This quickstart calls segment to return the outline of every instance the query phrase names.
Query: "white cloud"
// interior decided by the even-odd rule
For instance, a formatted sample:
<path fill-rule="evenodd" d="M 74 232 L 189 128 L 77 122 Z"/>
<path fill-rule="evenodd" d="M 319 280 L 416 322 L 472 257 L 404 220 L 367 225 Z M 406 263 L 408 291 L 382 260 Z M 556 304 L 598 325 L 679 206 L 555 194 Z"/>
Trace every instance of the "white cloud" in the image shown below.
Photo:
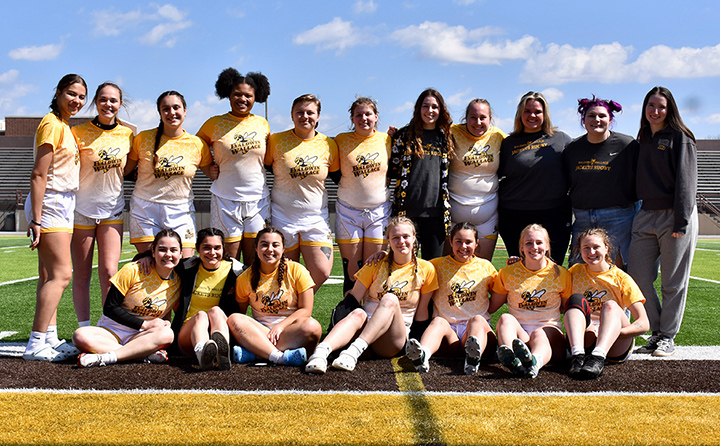
<path fill-rule="evenodd" d="M 445 23 L 427 21 L 417 26 L 413 25 L 393 32 L 390 37 L 398 42 L 404 47 L 411 47 L 418 46 L 420 56 L 445 63 L 498 64 L 505 60 L 524 59 L 534 54 L 534 48 L 538 43 L 536 38 L 526 35 L 515 41 L 507 40 L 500 42 L 491 42 L 488 37 L 502 32 L 497 28 L 488 26 L 469 30 L 462 26 L 450 26 Z"/>
<path fill-rule="evenodd" d="M 361 0 L 357 0 L 353 7 L 354 12 L 358 14 L 363 13 L 371 13 L 377 11 L 377 4 L 372 0 L 367 0 L 365 1 Z"/>
<path fill-rule="evenodd" d="M 720 113 L 716 113 L 711 115 L 706 118 L 705 117 L 705 122 L 709 124 L 720 124 Z"/>
<path fill-rule="evenodd" d="M 399 114 L 414 110 L 414 103 L 409 101 L 391 110 L 391 113 L 395 113 Z"/>
<path fill-rule="evenodd" d="M 453 95 L 444 98 L 447 106 L 450 107 L 462 107 L 463 111 L 469 100 L 469 95 L 473 89 L 469 86 L 468 88 Z"/>
<path fill-rule="evenodd" d="M 127 31 L 132 31 L 141 35 L 140 27 L 147 22 L 156 23 L 150 31 L 140 36 L 138 41 L 147 45 L 162 45 L 168 47 L 173 47 L 178 38 L 172 35 L 191 26 L 192 22 L 185 19 L 188 14 L 169 4 L 164 5 L 150 4 L 154 11 L 146 12 L 140 9 L 127 12 L 118 12 L 113 8 L 106 10 L 93 12 L 94 22 L 94 34 L 102 36 L 116 36 Z"/>
<path fill-rule="evenodd" d="M 160 43 L 167 47 L 173 47 L 177 39 L 176 37 L 166 38 L 167 37 L 191 26 L 193 22 L 187 21 L 182 22 L 176 22 L 157 24 L 149 33 L 139 38 L 140 42 L 149 45 L 156 45 Z"/>
<path fill-rule="evenodd" d="M 33 61 L 52 60 L 58 57 L 63 48 L 63 44 L 47 44 L 49 45 L 39 46 L 24 47 L 11 50 L 8 54 L 9 57 L 15 60 L 26 60 Z"/>
<path fill-rule="evenodd" d="M 570 45 L 549 44 L 545 51 L 534 56 L 529 59 L 520 77 L 522 81 L 530 83 L 562 84 L 569 82 L 598 82 L 602 83 L 637 82 L 648 82 L 654 79 L 667 78 L 694 78 L 720 76 L 720 46 L 697 48 L 673 48 L 663 45 L 654 46 L 640 54 L 634 62 L 629 61 L 635 49 L 631 46 L 624 46 L 617 42 L 609 44 L 596 45 L 589 48 L 583 47 L 577 48 Z"/>
<path fill-rule="evenodd" d="M 454 3 L 467 6 L 468 5 L 475 3 L 477 0 L 453 0 Z"/>
<path fill-rule="evenodd" d="M 0 74 L 0 83 L 6 83 L 13 82 L 18 78 L 19 72 L 19 71 L 15 69 L 11 69 L 4 73 Z"/>
<path fill-rule="evenodd" d="M 377 40 L 369 31 L 360 29 L 352 25 L 352 22 L 344 21 L 336 16 L 332 21 L 326 24 L 319 25 L 307 31 L 302 32 L 293 38 L 293 43 L 297 45 L 315 45 L 318 50 L 335 50 L 340 53 L 347 48 L 355 46 L 361 43 L 366 44 L 374 44 Z"/>
<path fill-rule="evenodd" d="M 547 89 L 546 89 L 541 92 L 546 99 L 548 103 L 551 103 L 556 102 L 560 100 L 564 97 L 564 93 L 560 90 L 556 88 L 552 87 Z"/>

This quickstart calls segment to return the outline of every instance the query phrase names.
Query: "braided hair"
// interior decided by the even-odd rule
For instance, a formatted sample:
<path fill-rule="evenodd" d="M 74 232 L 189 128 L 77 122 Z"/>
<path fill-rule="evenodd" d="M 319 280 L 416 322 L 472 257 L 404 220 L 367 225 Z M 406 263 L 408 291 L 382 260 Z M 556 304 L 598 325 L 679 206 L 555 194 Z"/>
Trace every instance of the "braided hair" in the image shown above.
<path fill-rule="evenodd" d="M 417 234 L 416 228 L 414 222 L 409 218 L 402 216 L 396 216 L 391 218 L 386 228 L 386 233 L 389 236 L 391 229 L 400 225 L 407 225 L 411 227 L 413 235 L 416 237 Z M 416 280 L 417 280 L 418 266 L 417 255 L 419 246 L 417 238 L 413 242 L 412 250 L 413 276 L 413 283 L 409 290 L 414 289 Z M 384 288 L 387 289 L 390 283 L 390 278 L 392 271 L 392 265 L 394 261 L 394 252 L 391 248 L 387 257 L 387 266 L 388 276 Z"/>
<path fill-rule="evenodd" d="M 62 118 L 59 106 L 57 100 L 58 94 L 62 93 L 66 89 L 72 85 L 76 83 L 83 85 L 87 93 L 87 85 L 84 79 L 80 75 L 74 74 L 67 74 L 61 78 L 56 87 L 55 93 L 51 101 L 50 108 L 53 114 L 55 114 L 58 118 Z"/>
<path fill-rule="evenodd" d="M 287 260 L 284 254 L 285 243 L 285 238 L 282 232 L 277 228 L 270 226 L 268 226 L 259 231 L 254 241 L 255 249 L 255 253 L 254 260 L 251 266 L 251 288 L 255 293 L 258 287 L 261 275 L 260 268 L 261 262 L 257 252 L 259 242 L 263 235 L 268 234 L 278 234 L 280 237 L 283 249 L 283 253 L 280 260 L 277 271 L 277 281 L 278 287 L 281 287 L 287 268 Z"/>

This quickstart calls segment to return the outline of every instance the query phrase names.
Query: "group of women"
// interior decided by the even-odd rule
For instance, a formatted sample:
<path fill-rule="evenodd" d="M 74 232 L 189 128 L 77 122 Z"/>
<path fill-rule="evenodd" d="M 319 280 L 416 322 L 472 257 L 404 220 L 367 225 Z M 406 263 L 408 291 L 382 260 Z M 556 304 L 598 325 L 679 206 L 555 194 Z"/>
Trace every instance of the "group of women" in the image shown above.
<path fill-rule="evenodd" d="M 446 344 L 466 352 L 466 371 L 473 372 L 494 336 L 488 316 L 507 300 L 512 314 L 501 317 L 497 328 L 498 356 L 512 371 L 524 370 L 531 376 L 557 352 L 559 316 L 555 310 L 581 308 L 583 316 L 602 311 L 598 299 L 571 299 L 571 280 L 561 266 L 572 234 L 577 254 L 570 261 L 590 263 L 580 248 L 584 240 L 606 237 L 592 252 L 617 246 L 592 273 L 607 272 L 626 261 L 646 299 L 652 336 L 644 350 L 670 355 L 682 315 L 696 231 L 694 137 L 681 121 L 671 92 L 658 86 L 647 94 L 638 141 L 609 129 L 620 104 L 596 98 L 580 100 L 578 110 L 588 134 L 574 140 L 552 126 L 547 102 L 541 93 L 531 92 L 521 97 L 510 136 L 493 126 L 491 105 L 481 98 L 469 102 L 462 123 L 453 125 L 441 93 L 429 88 L 418 97 L 410 124 L 389 134 L 377 131 L 378 111 L 374 100 L 359 97 L 349 108 L 353 130 L 330 138 L 316 131 L 322 103 L 313 95 L 301 95 L 292 104 L 293 129 L 271 135 L 267 121 L 251 112 L 256 101 L 264 103 L 271 91 L 267 78 L 258 72 L 242 75 L 230 67 L 220 74 L 215 86 L 218 97 L 230 99 L 231 112 L 208 119 L 195 137 L 183 129 L 187 105 L 180 92 L 168 91 L 158 97 L 159 127 L 135 135 L 116 115 L 124 103 L 121 88 L 111 82 L 100 85 L 93 100 L 99 113 L 92 121 L 69 130 L 68 119 L 83 107 L 88 87 L 79 75 L 64 76 L 36 136 L 36 160 L 26 209 L 33 249 L 38 248 L 40 273 L 34 326 L 24 358 L 58 362 L 79 351 L 58 338 L 55 317 L 60 296 L 72 277 L 74 301 L 81 329 L 74 335 L 75 345 L 85 352 L 79 363 L 92 366 L 130 358 L 163 359 L 162 348 L 175 342 L 183 353 L 195 354 L 202 368 L 229 368 L 231 354 L 243 362 L 257 356 L 279 363 L 303 364 L 309 350 L 308 372 L 325 372 L 330 352 L 346 346 L 332 365 L 350 371 L 368 345 L 381 356 L 393 356 L 404 348 L 414 321 L 421 330 L 407 344 L 407 353 L 424 370 L 429 356 Z M 347 314 L 317 347 L 323 330 L 311 316 L 313 295 L 329 276 L 333 259 L 325 178 L 339 182 L 335 233 L 343 264 Z M 137 177 L 130 207 L 130 236 L 138 251 L 152 253 L 144 263 L 117 271 L 122 233 L 122 178 L 136 170 Z M 196 234 L 191 183 L 198 167 L 212 179 L 211 228 Z M 98 245 L 104 316 L 98 325 L 113 336 L 95 336 L 98 327 L 89 327 L 89 281 L 95 238 Z M 510 254 L 523 260 L 496 273 L 490 263 L 499 232 Z M 511 284 L 524 274 L 553 281 L 552 287 L 519 290 Z M 619 308 L 629 307 L 636 320 L 632 330 L 620 321 L 620 338 L 639 330 L 636 300 L 616 298 Z M 660 301 L 652 286 L 659 263 L 671 291 Z M 388 243 L 388 262 L 362 267 L 366 259 L 381 252 Z M 265 183 L 266 169 L 275 174 L 272 194 Z M 606 227 L 606 233 L 582 236 L 584 229 Z M 249 267 L 243 274 L 232 259 L 241 257 Z M 581 335 L 568 333 L 573 353 Z M 528 318 L 513 315 L 512 307 L 530 312 Z M 253 318 L 243 315 L 248 305 L 253 308 Z M 435 317 L 428 317 L 432 299 Z M 71 253 L 74 269 L 65 260 Z M 297 262 L 302 254 L 307 269 Z"/>

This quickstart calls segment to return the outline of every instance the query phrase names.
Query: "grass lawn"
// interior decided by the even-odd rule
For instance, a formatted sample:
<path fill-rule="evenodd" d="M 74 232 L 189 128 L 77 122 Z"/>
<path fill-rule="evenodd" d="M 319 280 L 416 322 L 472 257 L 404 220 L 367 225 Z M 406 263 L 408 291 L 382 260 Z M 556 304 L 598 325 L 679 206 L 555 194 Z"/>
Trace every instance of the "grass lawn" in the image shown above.
<path fill-rule="evenodd" d="M 720 304 L 716 297 L 720 292 L 720 240 L 699 240 L 691 275 L 699 279 L 691 279 L 687 306 L 682 327 L 675 341 L 681 345 L 717 345 L 717 329 L 720 325 Z M 0 285 L 0 331 L 13 331 L 18 332 L 3 339 L 19 341 L 28 339 L 34 313 L 36 280 Z M 0 235 L 0 283 L 29 278 L 37 276 L 37 254 L 28 249 L 29 241 L 28 237 Z M 325 284 L 316 295 L 313 315 L 326 329 L 331 311 L 342 296 L 342 284 Z M 77 326 L 72 301 L 71 286 L 65 291 L 58 310 L 59 332 L 60 337 L 69 339 Z M 93 324 L 101 315 L 99 283 L 95 274 L 91 287 L 92 304 L 91 308 Z M 493 263 L 498 269 L 504 266 L 507 256 L 501 246 L 495 253 Z M 130 259 L 136 252 L 125 236 L 121 259 Z M 331 276 L 342 278 L 342 267 L 337 250 Z M 492 318 L 493 326 L 507 307 L 503 306 Z M 659 290 L 659 280 L 656 286 Z"/>

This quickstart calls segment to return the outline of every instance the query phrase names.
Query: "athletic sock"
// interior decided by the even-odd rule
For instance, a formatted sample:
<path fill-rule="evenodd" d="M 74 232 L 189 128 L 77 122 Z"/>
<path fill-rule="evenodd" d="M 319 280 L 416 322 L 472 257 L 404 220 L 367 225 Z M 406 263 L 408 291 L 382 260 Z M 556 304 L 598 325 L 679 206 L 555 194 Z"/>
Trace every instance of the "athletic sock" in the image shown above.
<path fill-rule="evenodd" d="M 34 331 L 31 331 L 29 340 L 25 351 L 29 353 L 34 352 L 45 345 L 46 341 L 46 333 Z"/>
<path fill-rule="evenodd" d="M 47 330 L 45 342 L 50 345 L 53 346 L 57 345 L 60 341 L 57 335 L 57 325 L 49 325 Z"/>
<path fill-rule="evenodd" d="M 571 352 L 572 356 L 581 355 L 581 354 L 585 354 L 585 350 L 584 347 L 580 346 L 574 346 L 573 348 L 572 346 Z"/>
<path fill-rule="evenodd" d="M 541 359 L 537 356 L 533 354 L 533 358 L 534 357 L 536 361 L 536 365 L 538 370 L 542 368 L 544 364 L 543 363 Z"/>
<path fill-rule="evenodd" d="M 430 358 L 432 354 L 430 352 L 427 348 L 427 347 L 421 345 L 421 348 L 424 354 L 425 360 L 425 361 L 429 361 Z"/>
<path fill-rule="evenodd" d="M 607 352 L 599 347 L 595 347 L 592 352 L 593 357 L 594 356 L 597 356 L 602 358 L 605 359 L 607 355 Z"/>
<path fill-rule="evenodd" d="M 277 349 L 276 349 L 270 354 L 269 359 L 270 361 L 276 364 L 280 364 L 280 365 L 284 364 L 283 352 Z"/>
<path fill-rule="evenodd" d="M 200 363 L 200 358 L 201 360 L 202 353 L 205 343 L 203 342 L 198 342 L 194 347 L 194 351 L 198 360 L 198 363 Z"/>
<path fill-rule="evenodd" d="M 78 323 L 79 327 L 83 327 L 90 326 L 91 324 L 90 320 L 86 320 L 82 321 L 79 321 Z"/>
<path fill-rule="evenodd" d="M 361 338 L 357 338 L 357 339 L 350 344 L 350 345 L 344 352 L 355 358 L 357 360 L 363 352 L 367 349 L 368 345 L 366 341 Z"/>
<path fill-rule="evenodd" d="M 320 342 L 317 346 L 312 356 L 321 357 L 325 358 L 326 360 L 332 351 L 330 344 L 325 342 Z"/>
<path fill-rule="evenodd" d="M 111 351 L 106 353 L 100 354 L 100 356 L 105 364 L 113 364 L 117 362 L 117 357 L 115 351 Z"/>

